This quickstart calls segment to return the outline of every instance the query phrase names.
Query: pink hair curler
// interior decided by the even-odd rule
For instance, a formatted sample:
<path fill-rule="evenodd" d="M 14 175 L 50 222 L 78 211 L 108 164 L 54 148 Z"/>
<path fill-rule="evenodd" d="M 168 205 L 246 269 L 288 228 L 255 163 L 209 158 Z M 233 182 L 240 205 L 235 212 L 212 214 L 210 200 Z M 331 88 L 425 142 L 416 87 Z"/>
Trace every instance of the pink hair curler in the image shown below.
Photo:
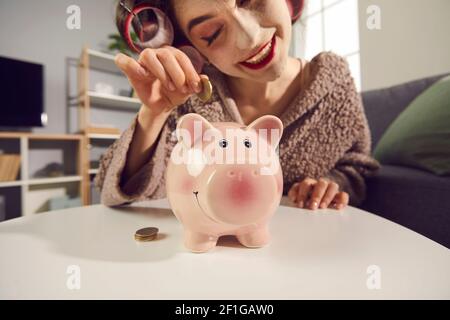
<path fill-rule="evenodd" d="M 303 11 L 305 2 L 304 0 L 286 0 L 290 12 L 291 18 L 291 19 L 294 23 L 300 17 Z"/>
<path fill-rule="evenodd" d="M 139 53 L 146 48 L 150 48 L 155 49 L 163 47 L 164 45 L 173 46 L 174 38 L 174 27 L 168 16 L 162 10 L 145 3 L 138 5 L 132 9 L 126 7 L 124 3 L 120 2 L 121 6 L 128 11 L 128 15 L 125 20 L 124 31 L 125 40 L 130 48 Z M 200 74 L 205 64 L 205 60 L 199 52 L 192 46 L 187 44 L 176 47 L 185 53 L 190 59 L 197 72 Z M 138 39 L 135 42 L 132 38 L 131 33 L 133 29 Z"/>

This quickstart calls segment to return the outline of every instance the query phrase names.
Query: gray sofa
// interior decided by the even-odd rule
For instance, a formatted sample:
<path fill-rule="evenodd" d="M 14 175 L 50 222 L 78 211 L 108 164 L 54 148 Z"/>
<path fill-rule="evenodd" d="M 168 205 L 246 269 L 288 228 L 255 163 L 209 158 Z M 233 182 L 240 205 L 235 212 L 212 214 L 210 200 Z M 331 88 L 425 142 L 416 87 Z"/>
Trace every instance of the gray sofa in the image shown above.
<path fill-rule="evenodd" d="M 383 164 L 379 174 L 367 181 L 368 191 L 367 198 L 360 208 L 381 216 L 417 232 L 449 248 L 450 248 L 450 177 L 440 177 L 428 172 L 410 167 Z M 392 87 L 378 90 L 363 92 L 362 98 L 372 135 L 372 148 L 374 149 L 384 132 L 393 121 L 409 104 L 419 94 L 445 75 L 441 75 L 410 82 Z"/>

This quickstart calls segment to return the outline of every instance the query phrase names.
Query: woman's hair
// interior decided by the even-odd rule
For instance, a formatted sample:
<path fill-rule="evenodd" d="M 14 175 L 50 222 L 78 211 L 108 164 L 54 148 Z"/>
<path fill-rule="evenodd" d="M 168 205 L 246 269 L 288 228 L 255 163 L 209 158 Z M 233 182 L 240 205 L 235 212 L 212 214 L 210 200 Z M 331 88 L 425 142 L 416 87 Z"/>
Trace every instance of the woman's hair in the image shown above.
<path fill-rule="evenodd" d="M 125 33 L 125 25 L 126 19 L 129 14 L 128 10 L 132 10 L 139 5 L 146 4 L 161 10 L 168 18 L 172 24 L 174 32 L 174 38 L 172 46 L 177 47 L 184 45 L 189 45 L 190 41 L 185 36 L 177 21 L 173 6 L 173 2 L 178 0 L 119 0 L 117 5 L 116 14 L 116 25 L 121 36 L 124 40 L 128 37 Z M 300 17 L 303 10 L 305 0 L 286 0 L 292 19 L 292 24 L 294 24 Z"/>

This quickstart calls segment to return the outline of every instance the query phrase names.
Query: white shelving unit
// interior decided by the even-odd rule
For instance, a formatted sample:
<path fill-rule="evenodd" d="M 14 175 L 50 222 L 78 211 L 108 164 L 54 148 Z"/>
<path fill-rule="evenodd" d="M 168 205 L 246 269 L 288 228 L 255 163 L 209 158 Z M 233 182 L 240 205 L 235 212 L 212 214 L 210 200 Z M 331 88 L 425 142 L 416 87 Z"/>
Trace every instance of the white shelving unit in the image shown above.
<path fill-rule="evenodd" d="M 117 67 L 115 64 L 114 60 L 114 56 L 106 53 L 101 52 L 87 48 L 86 47 L 83 51 L 83 55 L 87 55 L 88 56 L 91 67 L 97 70 L 108 72 L 112 73 L 121 74 L 121 72 Z"/>
<path fill-rule="evenodd" d="M 90 139 L 95 140 L 93 139 L 102 140 L 114 140 L 119 138 L 121 136 L 117 134 L 94 134 L 90 133 L 92 134 L 87 134 L 87 137 Z"/>
<path fill-rule="evenodd" d="M 112 55 L 96 51 L 85 47 L 82 51 L 78 68 L 78 91 L 79 103 L 79 126 L 81 132 L 92 132 L 91 128 L 96 126 L 90 122 L 90 108 L 101 108 L 122 109 L 134 111 L 138 111 L 141 105 L 140 99 L 133 97 L 128 97 L 116 95 L 100 93 L 90 90 L 89 81 L 89 72 L 91 69 L 95 70 L 124 76 L 114 62 L 114 56 Z"/>
<path fill-rule="evenodd" d="M 140 99 L 118 96 L 88 91 L 87 95 L 89 98 L 91 103 L 99 107 L 107 108 L 128 109 L 138 111 L 141 105 Z"/>
<path fill-rule="evenodd" d="M 81 176 L 65 176 L 63 177 L 45 178 L 22 180 L 7 182 L 0 182 L 0 188 L 13 187 L 32 185 L 36 185 L 57 184 L 71 182 L 79 181 L 83 180 Z M 98 172 L 94 172 L 92 173 L 96 173 Z"/>
<path fill-rule="evenodd" d="M 84 192 L 88 197 L 87 202 L 91 204 L 90 193 L 90 182 L 92 177 L 98 173 L 98 168 L 92 168 L 89 160 L 91 147 L 95 143 L 100 141 L 103 145 L 107 142 L 113 142 L 120 137 L 119 131 L 116 133 L 108 132 L 91 123 L 90 118 L 90 112 L 91 108 L 102 108 L 122 110 L 127 110 L 133 112 L 137 112 L 141 106 L 140 100 L 134 97 L 127 97 L 100 93 L 89 90 L 89 73 L 90 69 L 124 76 L 114 62 L 115 56 L 85 47 L 82 51 L 78 68 L 79 126 L 81 133 L 85 136 L 87 145 L 86 150 L 87 158 L 86 165 L 82 168 L 83 176 L 87 178 L 88 183 L 83 184 L 85 188 Z"/>
<path fill-rule="evenodd" d="M 0 195 L 5 195 L 6 202 L 13 200 L 14 216 L 18 214 L 25 216 L 46 210 L 44 203 L 51 198 L 56 198 L 68 195 L 79 196 L 83 205 L 91 204 L 91 178 L 98 173 L 98 168 L 90 164 L 90 144 L 98 144 L 103 147 L 108 145 L 120 137 L 120 131 L 109 130 L 100 125 L 90 124 L 90 108 L 106 108 L 126 111 L 137 112 L 142 104 L 138 98 L 104 94 L 89 90 L 89 70 L 92 69 L 118 75 L 124 76 L 114 63 L 114 56 L 93 50 L 85 47 L 82 52 L 78 68 L 78 90 L 77 94 L 79 117 L 78 116 L 80 134 L 45 134 L 6 132 L 0 132 L 0 142 L 8 140 L 5 144 L 15 145 L 13 153 L 21 155 L 20 177 L 15 181 L 0 182 Z M 70 172 L 66 176 L 56 177 L 32 178 L 30 174 L 30 150 L 40 144 L 33 141 L 58 141 L 61 147 L 61 141 L 70 141 L 75 142 L 76 154 L 69 162 L 76 162 L 76 173 L 71 172 L 75 170 L 72 165 Z M 11 193 L 14 200 L 10 197 Z"/>
<path fill-rule="evenodd" d="M 36 213 L 33 209 L 35 202 L 32 195 L 36 188 L 40 193 L 38 196 L 39 200 L 44 202 L 49 199 L 42 199 L 43 194 L 50 194 L 50 191 L 56 187 L 67 188 L 69 184 L 77 183 L 76 187 L 71 186 L 71 189 L 77 189 L 83 204 L 87 204 L 87 197 L 85 190 L 86 177 L 84 177 L 82 169 L 86 160 L 85 158 L 86 140 L 83 135 L 46 134 L 2 132 L 0 134 L 0 141 L 6 141 L 12 143 L 18 143 L 20 152 L 20 177 L 17 181 L 0 182 L 0 190 L 6 188 L 20 188 L 20 194 L 21 216 L 27 216 Z M 62 142 L 60 141 L 71 142 L 75 142 L 75 147 L 76 175 L 69 175 L 57 177 L 39 178 L 30 178 L 29 172 L 30 164 L 30 156 L 29 151 L 33 141 Z"/>

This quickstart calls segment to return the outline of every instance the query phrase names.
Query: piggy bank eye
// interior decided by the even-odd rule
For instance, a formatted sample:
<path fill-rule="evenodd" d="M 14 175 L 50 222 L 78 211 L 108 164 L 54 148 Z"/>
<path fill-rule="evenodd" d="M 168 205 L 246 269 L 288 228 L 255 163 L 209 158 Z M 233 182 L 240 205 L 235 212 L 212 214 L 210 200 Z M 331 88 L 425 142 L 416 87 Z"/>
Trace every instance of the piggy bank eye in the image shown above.
<path fill-rule="evenodd" d="M 245 139 L 244 142 L 245 147 L 247 148 L 251 148 L 252 146 L 252 145 L 249 139 Z"/>
<path fill-rule="evenodd" d="M 226 148 L 228 145 L 228 141 L 224 139 L 223 139 L 219 141 L 219 146 L 222 148 Z"/>

